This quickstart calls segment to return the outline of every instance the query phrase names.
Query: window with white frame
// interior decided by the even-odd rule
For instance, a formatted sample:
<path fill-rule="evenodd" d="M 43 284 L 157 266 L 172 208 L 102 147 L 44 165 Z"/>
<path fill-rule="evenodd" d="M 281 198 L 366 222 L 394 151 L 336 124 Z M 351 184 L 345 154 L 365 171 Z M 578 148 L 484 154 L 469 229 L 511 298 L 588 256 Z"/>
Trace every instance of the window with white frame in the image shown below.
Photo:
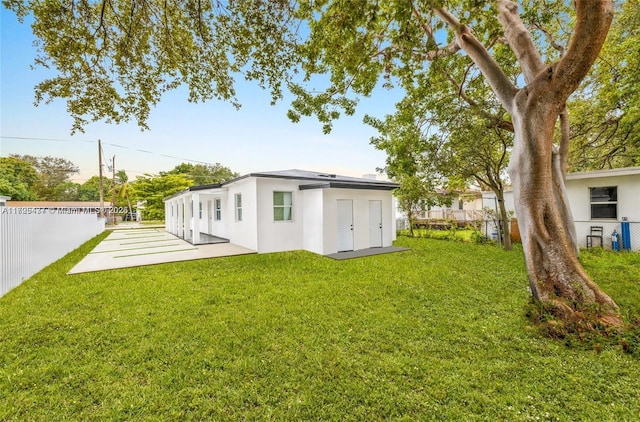
<path fill-rule="evenodd" d="M 202 202 L 199 202 L 199 219 L 202 219 L 203 213 L 203 207 Z"/>
<path fill-rule="evenodd" d="M 235 194 L 234 198 L 235 200 L 235 217 L 236 221 L 242 221 L 242 195 L 240 194 Z"/>
<path fill-rule="evenodd" d="M 617 219 L 617 187 L 589 187 L 590 195 L 591 219 Z"/>
<path fill-rule="evenodd" d="M 274 217 L 274 221 L 292 221 L 292 192 L 273 191 Z"/>
<path fill-rule="evenodd" d="M 214 206 L 215 210 L 214 211 L 215 221 L 220 221 L 221 219 L 221 198 L 215 198 L 214 202 Z"/>

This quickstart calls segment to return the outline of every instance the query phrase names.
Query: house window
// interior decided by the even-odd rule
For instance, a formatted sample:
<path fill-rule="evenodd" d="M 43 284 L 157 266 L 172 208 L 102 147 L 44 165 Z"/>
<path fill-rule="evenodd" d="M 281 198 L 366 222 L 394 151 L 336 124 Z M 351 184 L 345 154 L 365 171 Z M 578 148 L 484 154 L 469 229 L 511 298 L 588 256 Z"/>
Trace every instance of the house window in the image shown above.
<path fill-rule="evenodd" d="M 590 187 L 590 194 L 591 219 L 617 219 L 617 187 Z"/>
<path fill-rule="evenodd" d="M 240 194 L 235 194 L 235 217 L 236 221 L 242 221 L 242 195 Z"/>
<path fill-rule="evenodd" d="M 220 221 L 221 219 L 221 199 L 219 198 L 215 198 L 214 204 L 215 210 L 215 219 L 216 221 Z"/>
<path fill-rule="evenodd" d="M 203 211 L 202 202 L 199 202 L 199 219 L 202 219 Z"/>
<path fill-rule="evenodd" d="M 273 191 L 274 215 L 274 221 L 292 221 L 292 192 L 283 192 Z"/>

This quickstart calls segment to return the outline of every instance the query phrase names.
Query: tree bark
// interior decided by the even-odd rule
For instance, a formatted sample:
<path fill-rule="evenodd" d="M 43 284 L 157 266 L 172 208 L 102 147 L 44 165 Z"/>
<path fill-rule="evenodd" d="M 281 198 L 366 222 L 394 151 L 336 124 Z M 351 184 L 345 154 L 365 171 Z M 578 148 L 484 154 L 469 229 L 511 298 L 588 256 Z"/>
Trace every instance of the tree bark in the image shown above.
<path fill-rule="evenodd" d="M 558 157 L 553 148 L 553 134 L 558 107 L 554 102 L 545 101 L 546 90 L 541 87 L 532 92 L 525 88 L 517 96 L 512 114 L 515 130 L 514 146 L 509 166 L 509 172 L 513 186 L 516 213 L 523 244 L 531 292 L 535 298 L 549 307 L 550 311 L 563 320 L 572 322 L 583 318 L 588 312 L 606 325 L 622 325 L 617 305 L 588 276 L 577 259 L 574 236 L 572 232 L 572 224 L 567 227 L 567 200 Z"/>
<path fill-rule="evenodd" d="M 415 219 L 414 216 L 412 204 L 409 204 L 407 215 L 409 226 L 409 232 L 411 237 L 414 237 L 414 232 L 413 228 Z"/>
<path fill-rule="evenodd" d="M 498 203 L 500 216 L 499 216 L 502 226 L 503 242 L 503 246 L 504 250 L 509 251 L 513 249 L 511 240 L 510 229 L 510 219 L 509 219 L 504 200 L 504 190 L 500 190 L 495 192 Z"/>
<path fill-rule="evenodd" d="M 498 98 L 512 118 L 514 129 L 514 143 L 509 165 L 509 172 L 514 192 L 515 208 L 523 244 L 531 294 L 560 319 L 566 322 L 597 319 L 605 325 L 620 326 L 622 322 L 617 305 L 588 276 L 578 261 L 574 229 L 564 183 L 564 144 L 558 151 L 553 143 L 556 119 L 564 112 L 567 99 L 586 75 L 598 55 L 606 37 L 613 15 L 613 0 L 575 0 L 576 24 L 569 49 L 558 62 L 550 66 L 545 66 L 536 50 L 530 35 L 520 20 L 517 5 L 509 0 L 497 0 L 500 20 L 504 28 L 504 34 L 520 63 L 527 86 L 517 90 L 504 74 L 489 52 L 480 45 L 471 32 L 445 9 L 439 9 L 435 12 L 456 34 L 456 39 L 460 46 L 477 65 Z"/>

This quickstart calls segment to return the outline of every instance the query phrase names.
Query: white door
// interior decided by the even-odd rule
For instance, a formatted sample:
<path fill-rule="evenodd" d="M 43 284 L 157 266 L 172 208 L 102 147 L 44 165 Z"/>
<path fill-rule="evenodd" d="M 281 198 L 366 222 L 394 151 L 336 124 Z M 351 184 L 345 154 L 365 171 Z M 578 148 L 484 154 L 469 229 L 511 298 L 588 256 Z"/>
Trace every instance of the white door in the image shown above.
<path fill-rule="evenodd" d="M 209 234 L 213 234 L 213 212 L 212 201 L 208 199 L 207 204 L 207 211 L 208 225 L 208 229 L 207 233 Z"/>
<path fill-rule="evenodd" d="M 382 247 L 382 201 L 378 200 L 369 200 L 369 246 L 373 248 L 374 247 Z"/>
<path fill-rule="evenodd" d="M 337 200 L 337 236 L 338 234 L 337 244 L 339 252 L 353 250 L 354 246 L 353 229 L 353 207 L 352 200 Z"/>

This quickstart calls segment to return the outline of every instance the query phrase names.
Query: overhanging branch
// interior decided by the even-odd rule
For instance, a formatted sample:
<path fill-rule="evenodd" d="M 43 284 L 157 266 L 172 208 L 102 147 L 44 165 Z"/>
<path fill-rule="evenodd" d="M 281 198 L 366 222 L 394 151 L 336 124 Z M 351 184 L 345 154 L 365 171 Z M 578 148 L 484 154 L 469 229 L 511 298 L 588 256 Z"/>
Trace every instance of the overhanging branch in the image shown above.
<path fill-rule="evenodd" d="M 476 64 L 485 77 L 505 109 L 511 113 L 513 109 L 513 100 L 517 90 L 496 61 L 465 25 L 463 25 L 446 8 L 436 8 L 435 13 L 442 21 L 446 23 L 455 34 L 457 43 L 468 55 Z"/>

